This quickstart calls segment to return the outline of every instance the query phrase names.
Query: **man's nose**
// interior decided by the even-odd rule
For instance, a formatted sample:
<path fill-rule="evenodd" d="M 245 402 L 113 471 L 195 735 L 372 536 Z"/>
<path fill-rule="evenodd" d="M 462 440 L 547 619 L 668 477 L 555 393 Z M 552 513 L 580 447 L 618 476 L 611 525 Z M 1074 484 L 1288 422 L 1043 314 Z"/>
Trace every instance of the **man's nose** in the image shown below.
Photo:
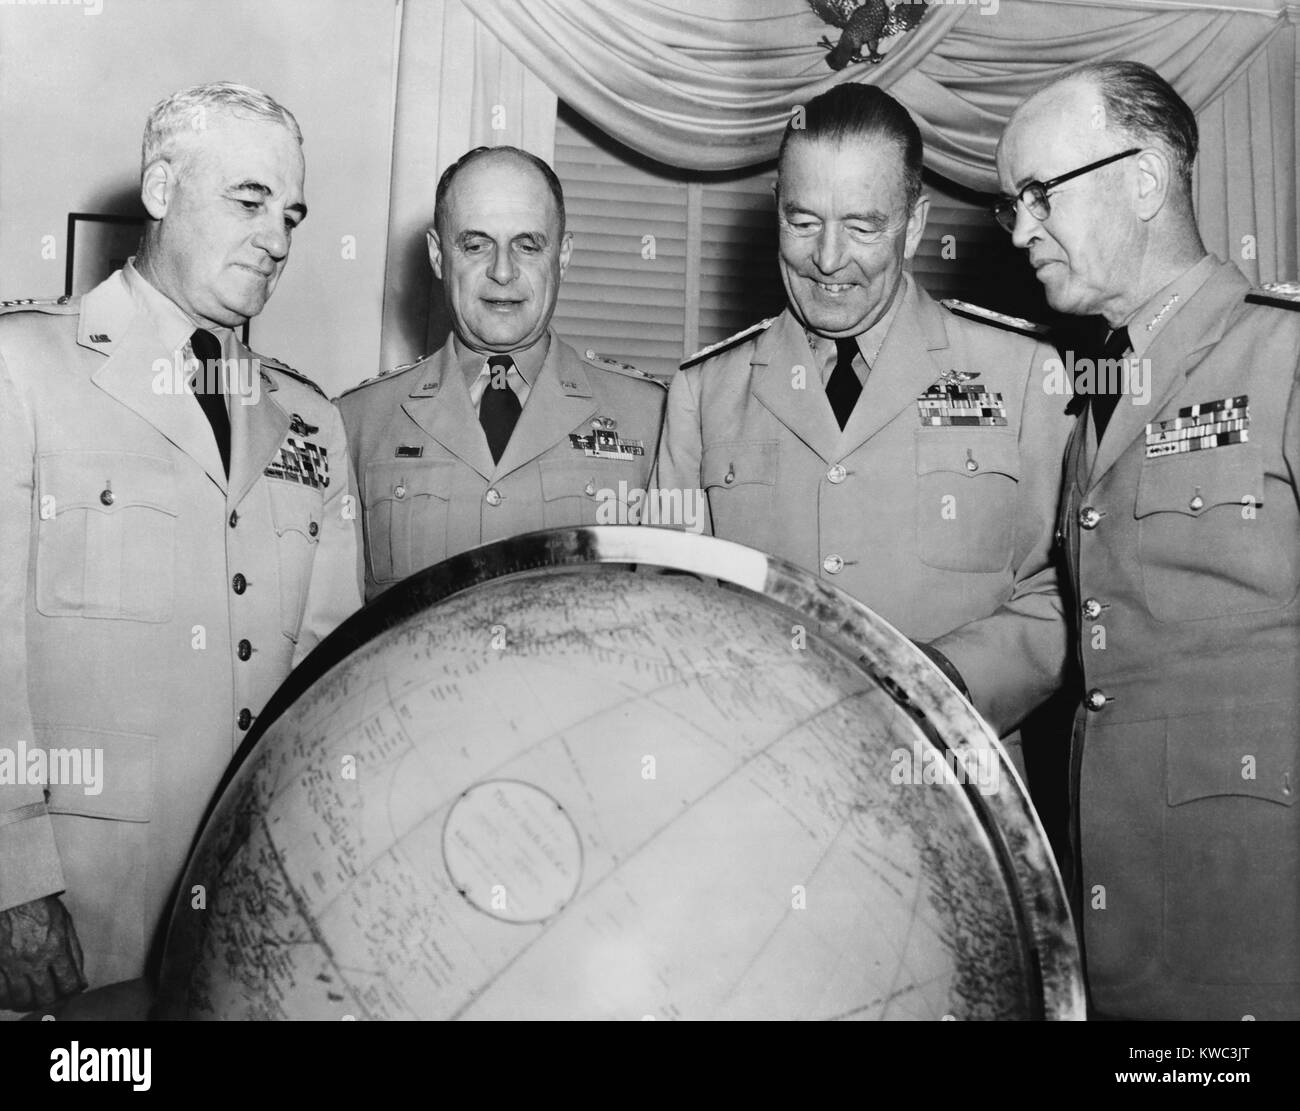
<path fill-rule="evenodd" d="M 284 259 L 289 254 L 291 239 L 289 230 L 285 225 L 283 215 L 269 214 L 261 223 L 254 240 L 255 245 L 262 249 L 278 262 Z"/>
<path fill-rule="evenodd" d="M 493 252 L 492 262 L 488 272 L 490 279 L 500 285 L 507 285 L 517 277 L 518 270 L 510 248 L 496 248 Z"/>
<path fill-rule="evenodd" d="M 843 237 L 839 230 L 828 226 L 823 226 L 818 235 L 813 260 L 819 271 L 827 275 L 835 273 L 842 267 L 844 259 Z"/>
<path fill-rule="evenodd" d="M 1028 206 L 1022 201 L 1017 201 L 1015 208 L 1015 222 L 1012 232 L 1012 241 L 1014 246 L 1020 249 L 1027 249 L 1031 242 L 1041 237 L 1042 227 L 1041 223 L 1029 210 Z"/>

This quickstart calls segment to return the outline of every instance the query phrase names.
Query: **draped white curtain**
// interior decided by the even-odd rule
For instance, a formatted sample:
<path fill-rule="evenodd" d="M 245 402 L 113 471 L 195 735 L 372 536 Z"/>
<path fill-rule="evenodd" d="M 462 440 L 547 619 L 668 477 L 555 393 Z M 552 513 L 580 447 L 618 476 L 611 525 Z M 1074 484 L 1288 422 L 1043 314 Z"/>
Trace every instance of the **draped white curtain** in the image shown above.
<path fill-rule="evenodd" d="M 839 37 L 803 0 L 406 0 L 400 61 L 392 236 L 421 234 L 431 212 L 435 171 L 476 143 L 514 142 L 549 157 L 557 96 L 621 142 L 659 161 L 693 170 L 736 169 L 770 160 L 793 108 L 840 81 L 869 81 L 888 89 L 911 110 L 923 133 L 928 167 L 963 185 L 989 192 L 996 187 L 993 158 L 996 142 L 1012 109 L 1041 84 L 1083 62 L 1107 58 L 1142 60 L 1166 77 L 1199 115 L 1203 147 L 1196 178 L 1203 232 L 1209 249 L 1235 261 L 1254 282 L 1295 278 L 1300 245 L 1297 216 L 1297 32 L 1300 28 L 1300 0 L 976 0 L 932 4 L 918 28 L 884 43 L 885 61 L 831 72 L 818 39 Z M 385 351 L 408 351 L 425 318 L 403 325 L 395 318 L 411 309 L 410 247 L 390 238 L 390 273 L 406 283 L 385 306 Z M 507 130 L 492 130 L 490 108 L 506 104 Z"/>

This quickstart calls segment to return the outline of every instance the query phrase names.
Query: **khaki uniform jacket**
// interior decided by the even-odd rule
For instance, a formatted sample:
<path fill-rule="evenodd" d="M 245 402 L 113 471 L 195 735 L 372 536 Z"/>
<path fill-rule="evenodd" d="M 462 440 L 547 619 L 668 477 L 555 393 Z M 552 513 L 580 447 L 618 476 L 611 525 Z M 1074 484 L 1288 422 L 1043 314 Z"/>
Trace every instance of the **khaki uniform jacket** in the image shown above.
<path fill-rule="evenodd" d="M 1073 799 L 1082 869 L 1082 918 L 1089 985 L 1094 1005 L 1105 1014 L 1138 1019 L 1300 1018 L 1300 621 L 1300 312 L 1246 303 L 1247 284 L 1233 264 L 1219 262 L 1216 271 L 1166 325 L 1148 348 L 1153 386 L 1149 405 L 1120 400 L 1098 452 L 1089 415 L 1082 418 L 1068 446 L 1061 520 L 1081 624 L 1080 659 L 1087 695 L 1075 731 Z M 1182 408 L 1239 396 L 1249 399 L 1248 441 L 1182 453 L 1146 456 L 1146 424 L 1175 419 Z"/>
<path fill-rule="evenodd" d="M 481 544 L 540 529 L 601 523 L 638 523 L 612 519 L 610 500 L 625 482 L 627 490 L 646 488 L 661 427 L 665 398 L 664 386 L 646 377 L 585 359 L 552 333 L 548 352 L 501 460 L 494 464 L 450 338 L 439 351 L 410 367 L 353 388 L 339 398 L 364 505 L 367 600 L 420 569 Z M 591 455 L 571 437 L 592 438 L 597 418 L 613 419 L 618 440 L 641 452 Z"/>
<path fill-rule="evenodd" d="M 118 272 L 78 301 L 0 315 L 0 728 L 0 760 L 22 748 L 77 750 L 92 763 L 102 752 L 102 781 L 96 794 L 83 783 L 21 784 L 0 772 L 0 909 L 62 890 L 82 945 L 90 988 L 140 975 L 209 798 L 252 721 L 290 669 L 361 602 L 357 528 L 341 419 L 325 397 L 293 372 L 262 359 L 257 404 L 231 398 L 232 472 L 227 482 L 210 426 L 194 398 L 154 390 L 155 372 L 175 364 Z"/>
<path fill-rule="evenodd" d="M 1043 343 L 948 312 L 905 276 L 904 297 L 846 428 L 840 430 L 826 398 L 804 330 L 788 309 L 762 332 L 678 374 L 672 384 L 655 482 L 660 489 L 704 490 L 713 534 L 754 547 L 799 565 L 866 604 L 912 639 L 936 641 L 968 683 L 975 705 L 1003 735 L 1059 685 L 1069 641 L 1050 553 L 1056 514 L 1062 452 L 1069 429 L 1065 398 L 1044 393 L 1042 364 L 1055 353 Z M 917 400 L 946 371 L 979 375 L 972 381 L 1003 396 L 1006 426 L 922 426 Z"/>

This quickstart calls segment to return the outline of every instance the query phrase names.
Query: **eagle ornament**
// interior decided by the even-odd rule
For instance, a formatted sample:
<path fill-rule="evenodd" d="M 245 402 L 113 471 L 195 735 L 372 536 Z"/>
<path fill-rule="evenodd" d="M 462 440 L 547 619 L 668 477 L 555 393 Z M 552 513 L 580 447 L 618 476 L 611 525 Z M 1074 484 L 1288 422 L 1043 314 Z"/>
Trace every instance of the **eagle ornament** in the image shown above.
<path fill-rule="evenodd" d="M 824 36 L 818 43 L 827 49 L 827 65 L 834 70 L 841 70 L 850 64 L 868 61 L 875 65 L 885 58 L 877 49 L 880 40 L 911 30 L 921 22 L 927 9 L 925 0 L 900 0 L 892 6 L 884 0 L 808 0 L 810 8 L 821 20 L 842 30 L 838 43 L 833 44 Z M 861 57 L 861 49 L 865 44 L 868 50 L 868 58 Z"/>

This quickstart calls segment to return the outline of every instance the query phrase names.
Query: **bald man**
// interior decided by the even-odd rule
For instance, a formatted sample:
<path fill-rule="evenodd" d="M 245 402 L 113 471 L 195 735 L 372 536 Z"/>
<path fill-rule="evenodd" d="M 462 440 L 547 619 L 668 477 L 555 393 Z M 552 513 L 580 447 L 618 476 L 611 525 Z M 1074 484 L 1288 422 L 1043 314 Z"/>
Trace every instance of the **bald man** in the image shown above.
<path fill-rule="evenodd" d="M 363 498 L 367 599 L 417 571 L 476 545 L 543 528 L 600 523 L 631 523 L 653 463 L 665 401 L 664 386 L 630 367 L 590 354 L 584 359 L 549 328 L 560 286 L 571 256 L 561 185 L 546 162 L 514 147 L 475 148 L 446 170 L 438 184 L 428 244 L 432 269 L 441 280 L 455 332 L 437 353 L 347 391 L 339 400 Z"/>
<path fill-rule="evenodd" d="M 1237 267 L 1207 254 L 1197 230 L 1190 191 L 1198 128 L 1190 109 L 1155 71 L 1134 62 L 1094 64 L 1036 93 L 1014 113 L 996 158 L 1004 196 L 995 213 L 1028 256 L 1055 310 L 1103 316 L 1112 331 L 1102 360 L 1075 359 L 1075 402 L 1084 405 L 1067 450 L 1061 515 L 1085 694 L 1074 733 L 1072 799 L 1080 911 L 1091 1000 L 1097 1015 L 1134 1019 L 1300 1018 L 1300 812 L 1296 805 L 1300 740 L 1300 445 L 1300 313 L 1252 293 Z"/>

